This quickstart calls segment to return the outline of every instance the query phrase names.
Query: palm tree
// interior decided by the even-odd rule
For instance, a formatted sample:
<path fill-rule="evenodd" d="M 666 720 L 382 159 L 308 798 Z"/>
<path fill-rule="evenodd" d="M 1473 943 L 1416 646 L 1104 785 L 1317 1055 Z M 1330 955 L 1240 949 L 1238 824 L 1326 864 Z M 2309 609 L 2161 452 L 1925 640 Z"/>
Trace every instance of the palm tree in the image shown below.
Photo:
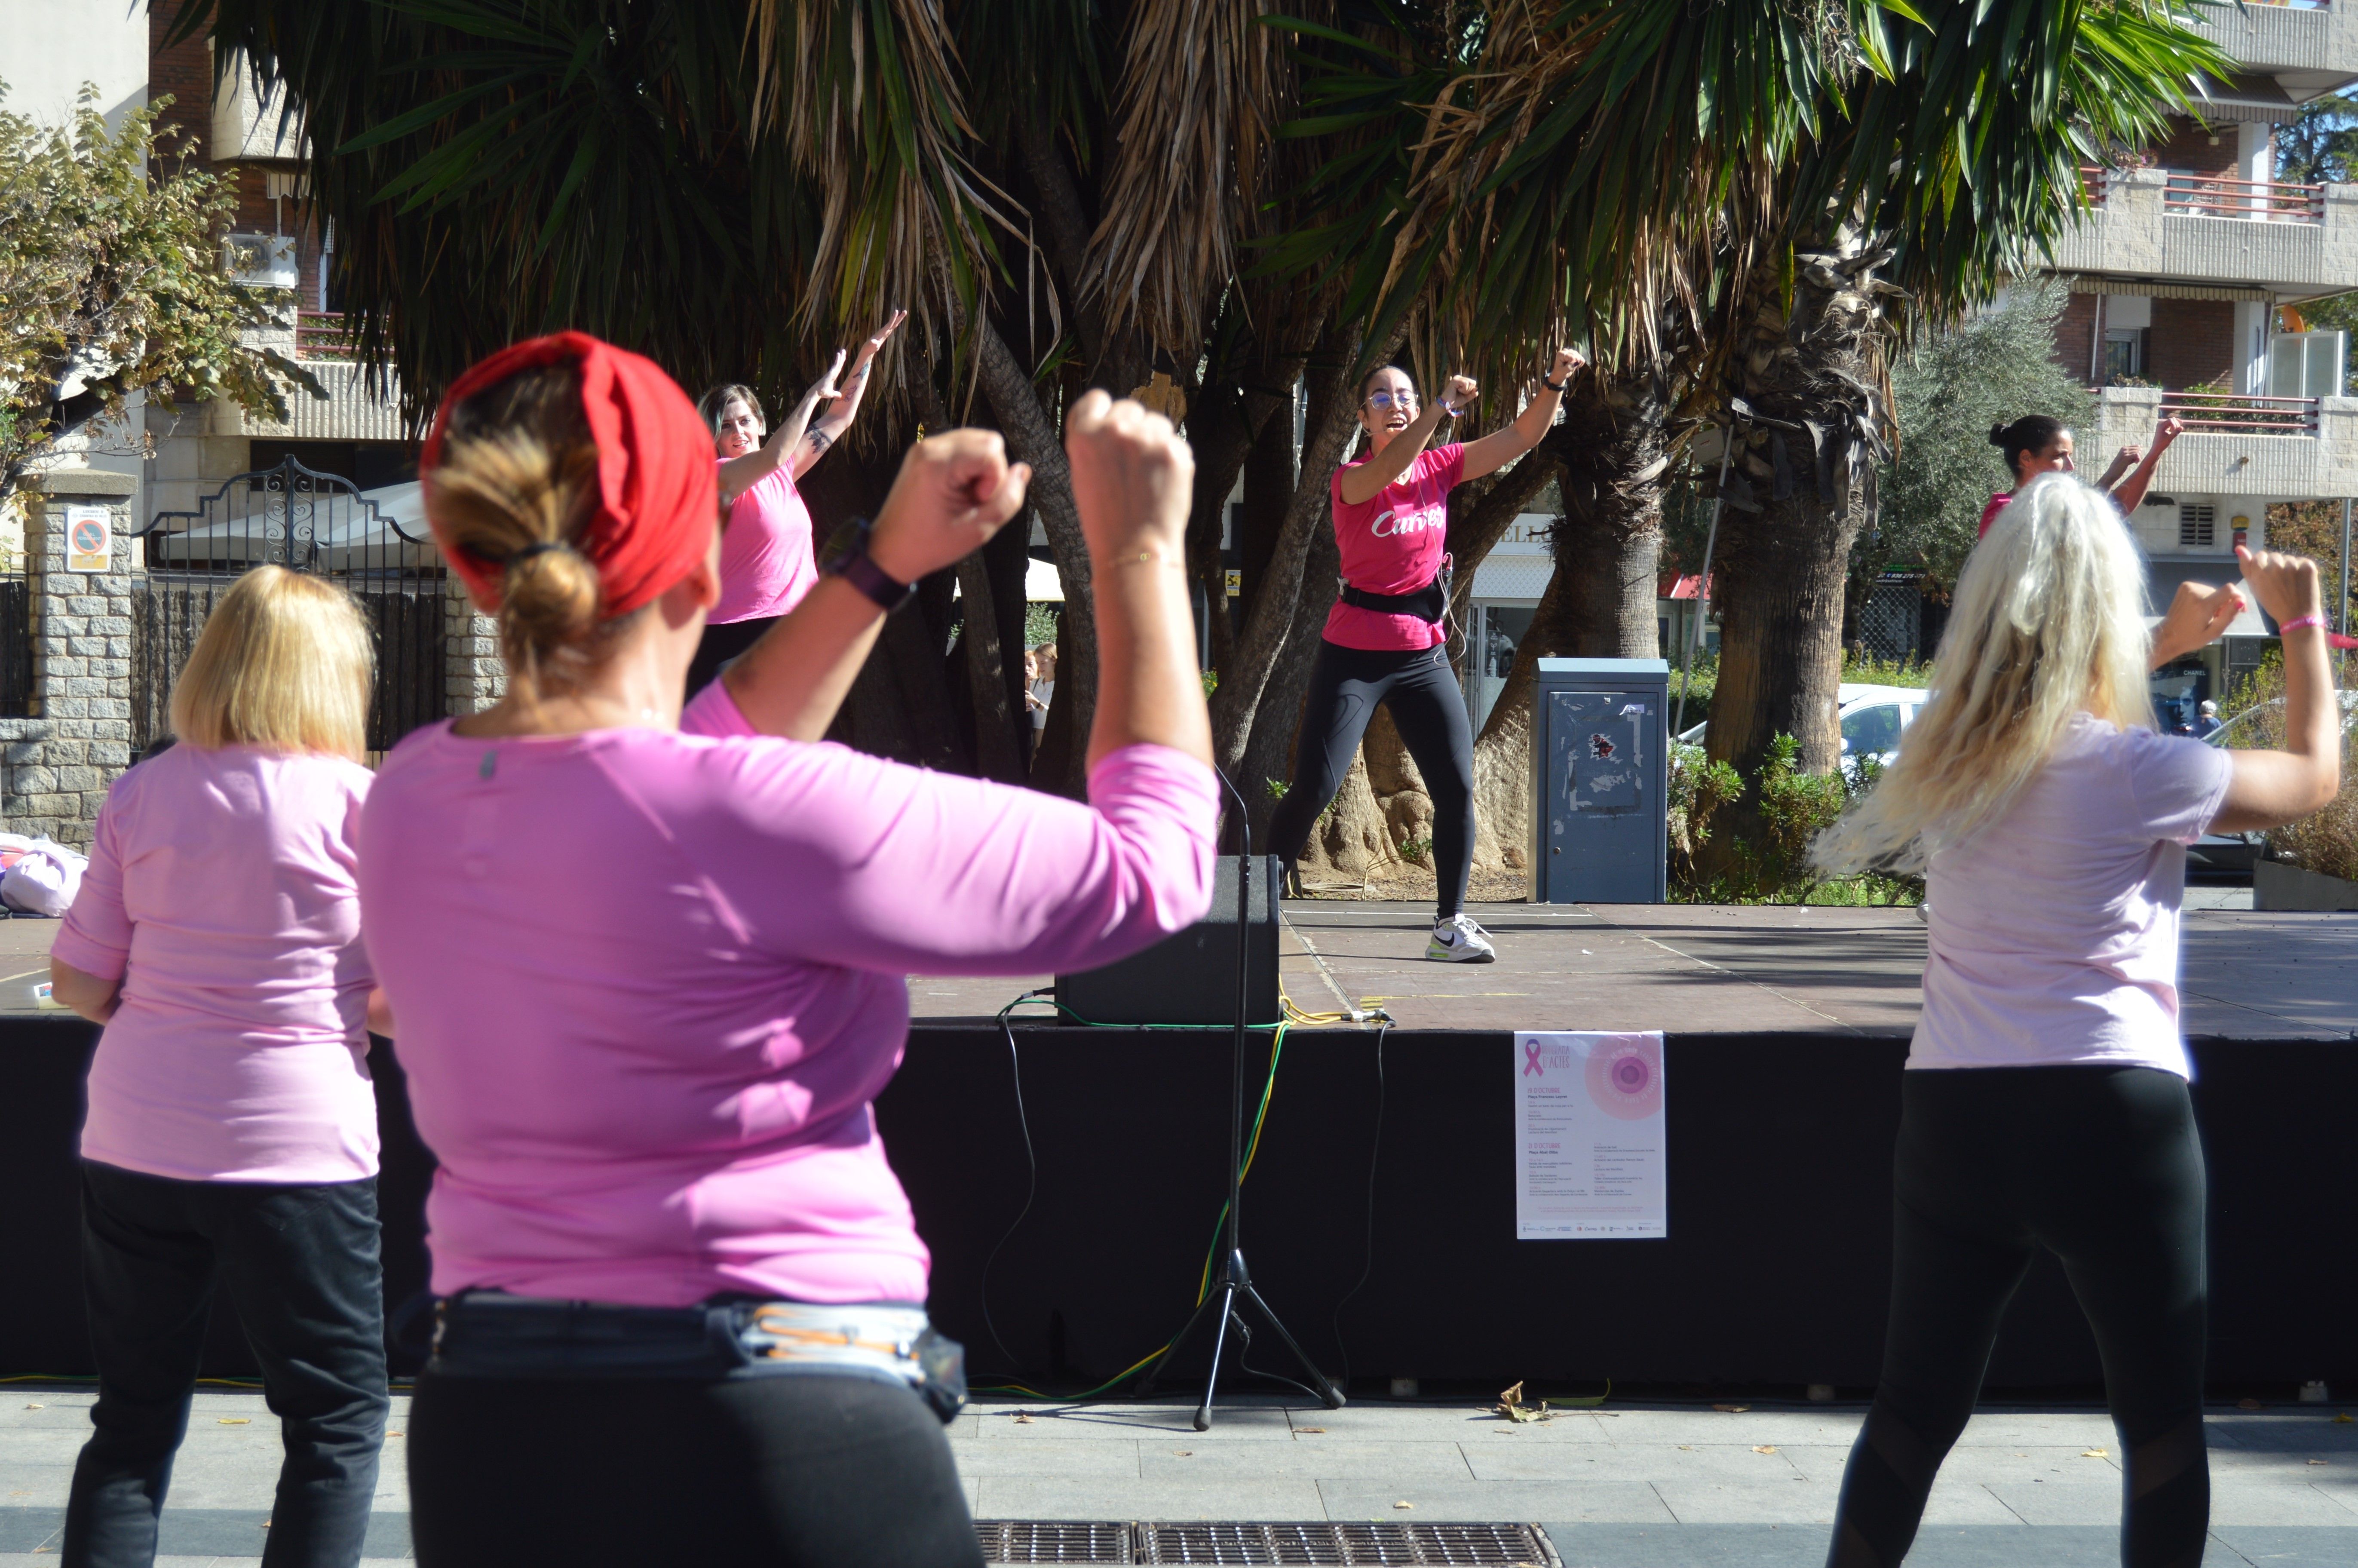
<path fill-rule="evenodd" d="M 2171 109 L 2185 110 L 2190 74 L 2226 63 L 2157 0 L 1826 0 L 1697 8 L 1680 0 L 1505 0 L 1487 14 L 1461 89 L 1433 103 L 1415 174 L 1380 250 L 1359 264 L 1403 300 L 1466 324 L 1503 320 L 1528 331 L 1562 320 L 1597 346 L 1600 401 L 1624 403 L 1627 423 L 1657 422 L 1654 439 L 1591 441 L 1592 482 L 1614 556 L 1585 538 L 1565 553 L 1540 620 L 1574 638 L 1566 569 L 1630 571 L 1654 535 L 1658 463 L 1702 416 L 1737 432 L 1736 502 L 1723 526 L 1719 603 L 1727 629 L 1709 749 L 1750 771 L 1779 730 L 1800 738 L 1806 766 L 1833 767 L 1844 569 L 1871 501 L 1872 460 L 1893 433 L 1883 354 L 1894 336 L 1964 309 L 2052 243 L 2083 201 L 2077 168 L 2110 148 L 2155 139 Z"/>
<path fill-rule="evenodd" d="M 1164 371 L 1195 414 L 1200 513 L 1214 521 L 1257 437 L 1315 354 L 1357 354 L 1338 293 L 1302 276 L 1249 276 L 1247 252 L 1269 224 L 1299 218 L 1270 183 L 1287 168 L 1274 140 L 1304 57 L 1262 22 L 1265 0 L 1146 0 L 1115 12 L 1076 0 L 856 0 L 841 5 L 632 5 L 622 0 L 392 0 L 366 6 L 314 6 L 280 0 L 185 0 L 175 24 L 286 83 L 307 124 L 312 202 L 338 226 L 341 285 L 368 362 L 399 366 L 413 420 L 472 358 L 525 332 L 579 325 L 651 353 L 690 384 L 730 377 L 789 395 L 825 352 L 894 304 L 913 310 L 903 403 L 871 429 L 868 468 L 831 463 L 814 477 L 844 511 L 872 502 L 909 423 L 990 422 L 1038 472 L 1033 501 L 1066 589 L 1059 695 L 1033 781 L 1076 792 L 1096 680 L 1088 570 L 1058 438 L 1062 407 L 1091 384 L 1126 394 Z M 860 742 L 938 765 L 1004 769 L 1020 705 L 1022 536 L 1012 534 L 961 571 L 968 624 L 995 605 L 963 684 L 939 670 L 951 576 L 925 586 L 923 618 L 892 627 L 849 709 Z M 1293 528 L 1272 579 L 1286 612 L 1255 612 L 1237 654 L 1251 658 L 1289 624 L 1303 557 Z M 1324 505 L 1323 473 L 1298 481 L 1305 508 Z M 970 706 L 977 743 L 962 750 L 958 708 Z M 1224 580 L 1214 549 L 1197 563 L 1215 587 Z"/>

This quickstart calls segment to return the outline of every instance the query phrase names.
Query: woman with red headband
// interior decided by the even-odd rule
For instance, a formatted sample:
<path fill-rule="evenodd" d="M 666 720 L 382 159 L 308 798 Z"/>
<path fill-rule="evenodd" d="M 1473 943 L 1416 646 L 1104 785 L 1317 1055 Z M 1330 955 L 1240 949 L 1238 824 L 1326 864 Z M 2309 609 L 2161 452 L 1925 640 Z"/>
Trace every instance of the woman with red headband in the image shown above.
<path fill-rule="evenodd" d="M 957 1351 L 925 1325 L 927 1260 L 871 1111 L 906 1042 L 908 973 L 1025 975 L 1105 963 L 1184 927 L 1207 907 L 1216 794 L 1182 564 L 1193 460 L 1163 419 L 1092 393 L 1066 418 L 1075 493 L 1095 559 L 1102 666 L 1087 804 L 890 763 L 818 741 L 891 607 L 1020 513 L 1029 475 L 988 432 L 948 431 L 914 447 L 875 524 L 754 652 L 682 709 L 684 676 L 718 591 L 718 505 L 708 436 L 686 397 L 654 365 L 578 333 L 517 345 L 466 374 L 446 400 L 423 456 L 428 514 L 452 568 L 500 623 L 511 687 L 493 709 L 413 734 L 384 764 L 361 829 L 364 934 L 396 1022 L 418 1129 L 440 1162 L 428 1207 L 439 1329 L 408 1421 L 414 1541 L 420 1563 L 979 1563 L 981 1560 L 941 1424 L 963 1400 Z"/>

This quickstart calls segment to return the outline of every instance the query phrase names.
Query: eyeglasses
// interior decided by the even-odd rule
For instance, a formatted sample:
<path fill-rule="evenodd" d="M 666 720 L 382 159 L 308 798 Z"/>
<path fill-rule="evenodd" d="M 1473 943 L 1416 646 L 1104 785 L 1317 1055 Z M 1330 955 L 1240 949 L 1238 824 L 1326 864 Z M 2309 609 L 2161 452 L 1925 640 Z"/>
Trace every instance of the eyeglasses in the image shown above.
<path fill-rule="evenodd" d="M 1396 406 L 1405 409 L 1415 409 L 1418 402 L 1416 395 L 1412 392 L 1395 394 L 1388 389 L 1379 389 L 1369 394 L 1366 400 L 1367 405 L 1379 411 L 1388 411 Z"/>

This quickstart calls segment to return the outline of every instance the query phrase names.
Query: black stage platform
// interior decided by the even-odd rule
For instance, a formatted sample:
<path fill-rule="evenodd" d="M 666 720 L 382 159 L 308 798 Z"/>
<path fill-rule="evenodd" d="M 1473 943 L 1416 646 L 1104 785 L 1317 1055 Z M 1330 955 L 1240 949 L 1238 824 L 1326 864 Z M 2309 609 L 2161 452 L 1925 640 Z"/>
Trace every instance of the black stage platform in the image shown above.
<path fill-rule="evenodd" d="M 1670 1238 L 1666 1240 L 1518 1242 L 1513 1227 L 1511 1047 L 1507 1033 L 1399 1031 L 1374 1031 L 1292 1032 L 1244 1207 L 1244 1241 L 1263 1293 L 1329 1372 L 1376 1379 L 1761 1390 L 1823 1382 L 1863 1391 L 1876 1378 L 1887 1282 L 1890 1160 L 1906 1041 L 1849 1034 L 1671 1034 L 1667 1048 Z M 1026 1170 L 1005 1039 L 995 1028 L 918 1026 L 878 1115 L 935 1260 L 933 1315 L 967 1346 L 976 1382 L 1014 1374 L 1045 1390 L 1085 1388 L 1160 1346 L 1193 1307 L 1222 1193 L 1229 1047 L 1226 1033 L 1018 1027 L 1015 1033 L 1038 1173 L 1035 1199 L 984 1283 L 985 1261 L 1025 1203 Z M 2300 1380 L 2358 1381 L 2358 1339 L 2347 1328 L 2357 1281 L 2358 1164 L 2347 1149 L 2348 1108 L 2358 1102 L 2358 1046 L 2329 1041 L 2201 1040 L 2195 1093 L 2211 1168 L 2213 1390 L 2284 1396 Z M 73 1154 L 83 1063 L 95 1031 L 71 1019 L 0 1019 L 1 1373 L 83 1374 L 90 1368 L 80 1320 Z M 1989 1378 L 1993 1390 L 2083 1393 L 2100 1381 L 2094 1349 L 2058 1269 L 2043 1260 L 2012 1308 Z M 387 1292 L 396 1306 L 424 1283 L 421 1207 L 431 1163 L 410 1127 L 397 1061 L 381 1042 L 374 1057 L 384 1130 Z M 208 1374 L 251 1375 L 253 1365 L 223 1307 L 208 1349 Z M 1273 1347 L 1255 1346 L 1254 1364 L 1283 1366 Z"/>

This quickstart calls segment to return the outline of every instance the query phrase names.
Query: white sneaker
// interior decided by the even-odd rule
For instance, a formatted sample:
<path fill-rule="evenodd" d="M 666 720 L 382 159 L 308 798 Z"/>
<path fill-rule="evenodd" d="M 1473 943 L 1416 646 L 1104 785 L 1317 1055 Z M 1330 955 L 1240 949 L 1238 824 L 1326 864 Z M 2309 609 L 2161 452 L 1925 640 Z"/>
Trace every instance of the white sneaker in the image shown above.
<path fill-rule="evenodd" d="M 1486 931 L 1469 917 L 1462 914 L 1436 923 L 1424 957 L 1429 960 L 1466 963 L 1486 963 L 1495 961 L 1495 951 Z"/>

